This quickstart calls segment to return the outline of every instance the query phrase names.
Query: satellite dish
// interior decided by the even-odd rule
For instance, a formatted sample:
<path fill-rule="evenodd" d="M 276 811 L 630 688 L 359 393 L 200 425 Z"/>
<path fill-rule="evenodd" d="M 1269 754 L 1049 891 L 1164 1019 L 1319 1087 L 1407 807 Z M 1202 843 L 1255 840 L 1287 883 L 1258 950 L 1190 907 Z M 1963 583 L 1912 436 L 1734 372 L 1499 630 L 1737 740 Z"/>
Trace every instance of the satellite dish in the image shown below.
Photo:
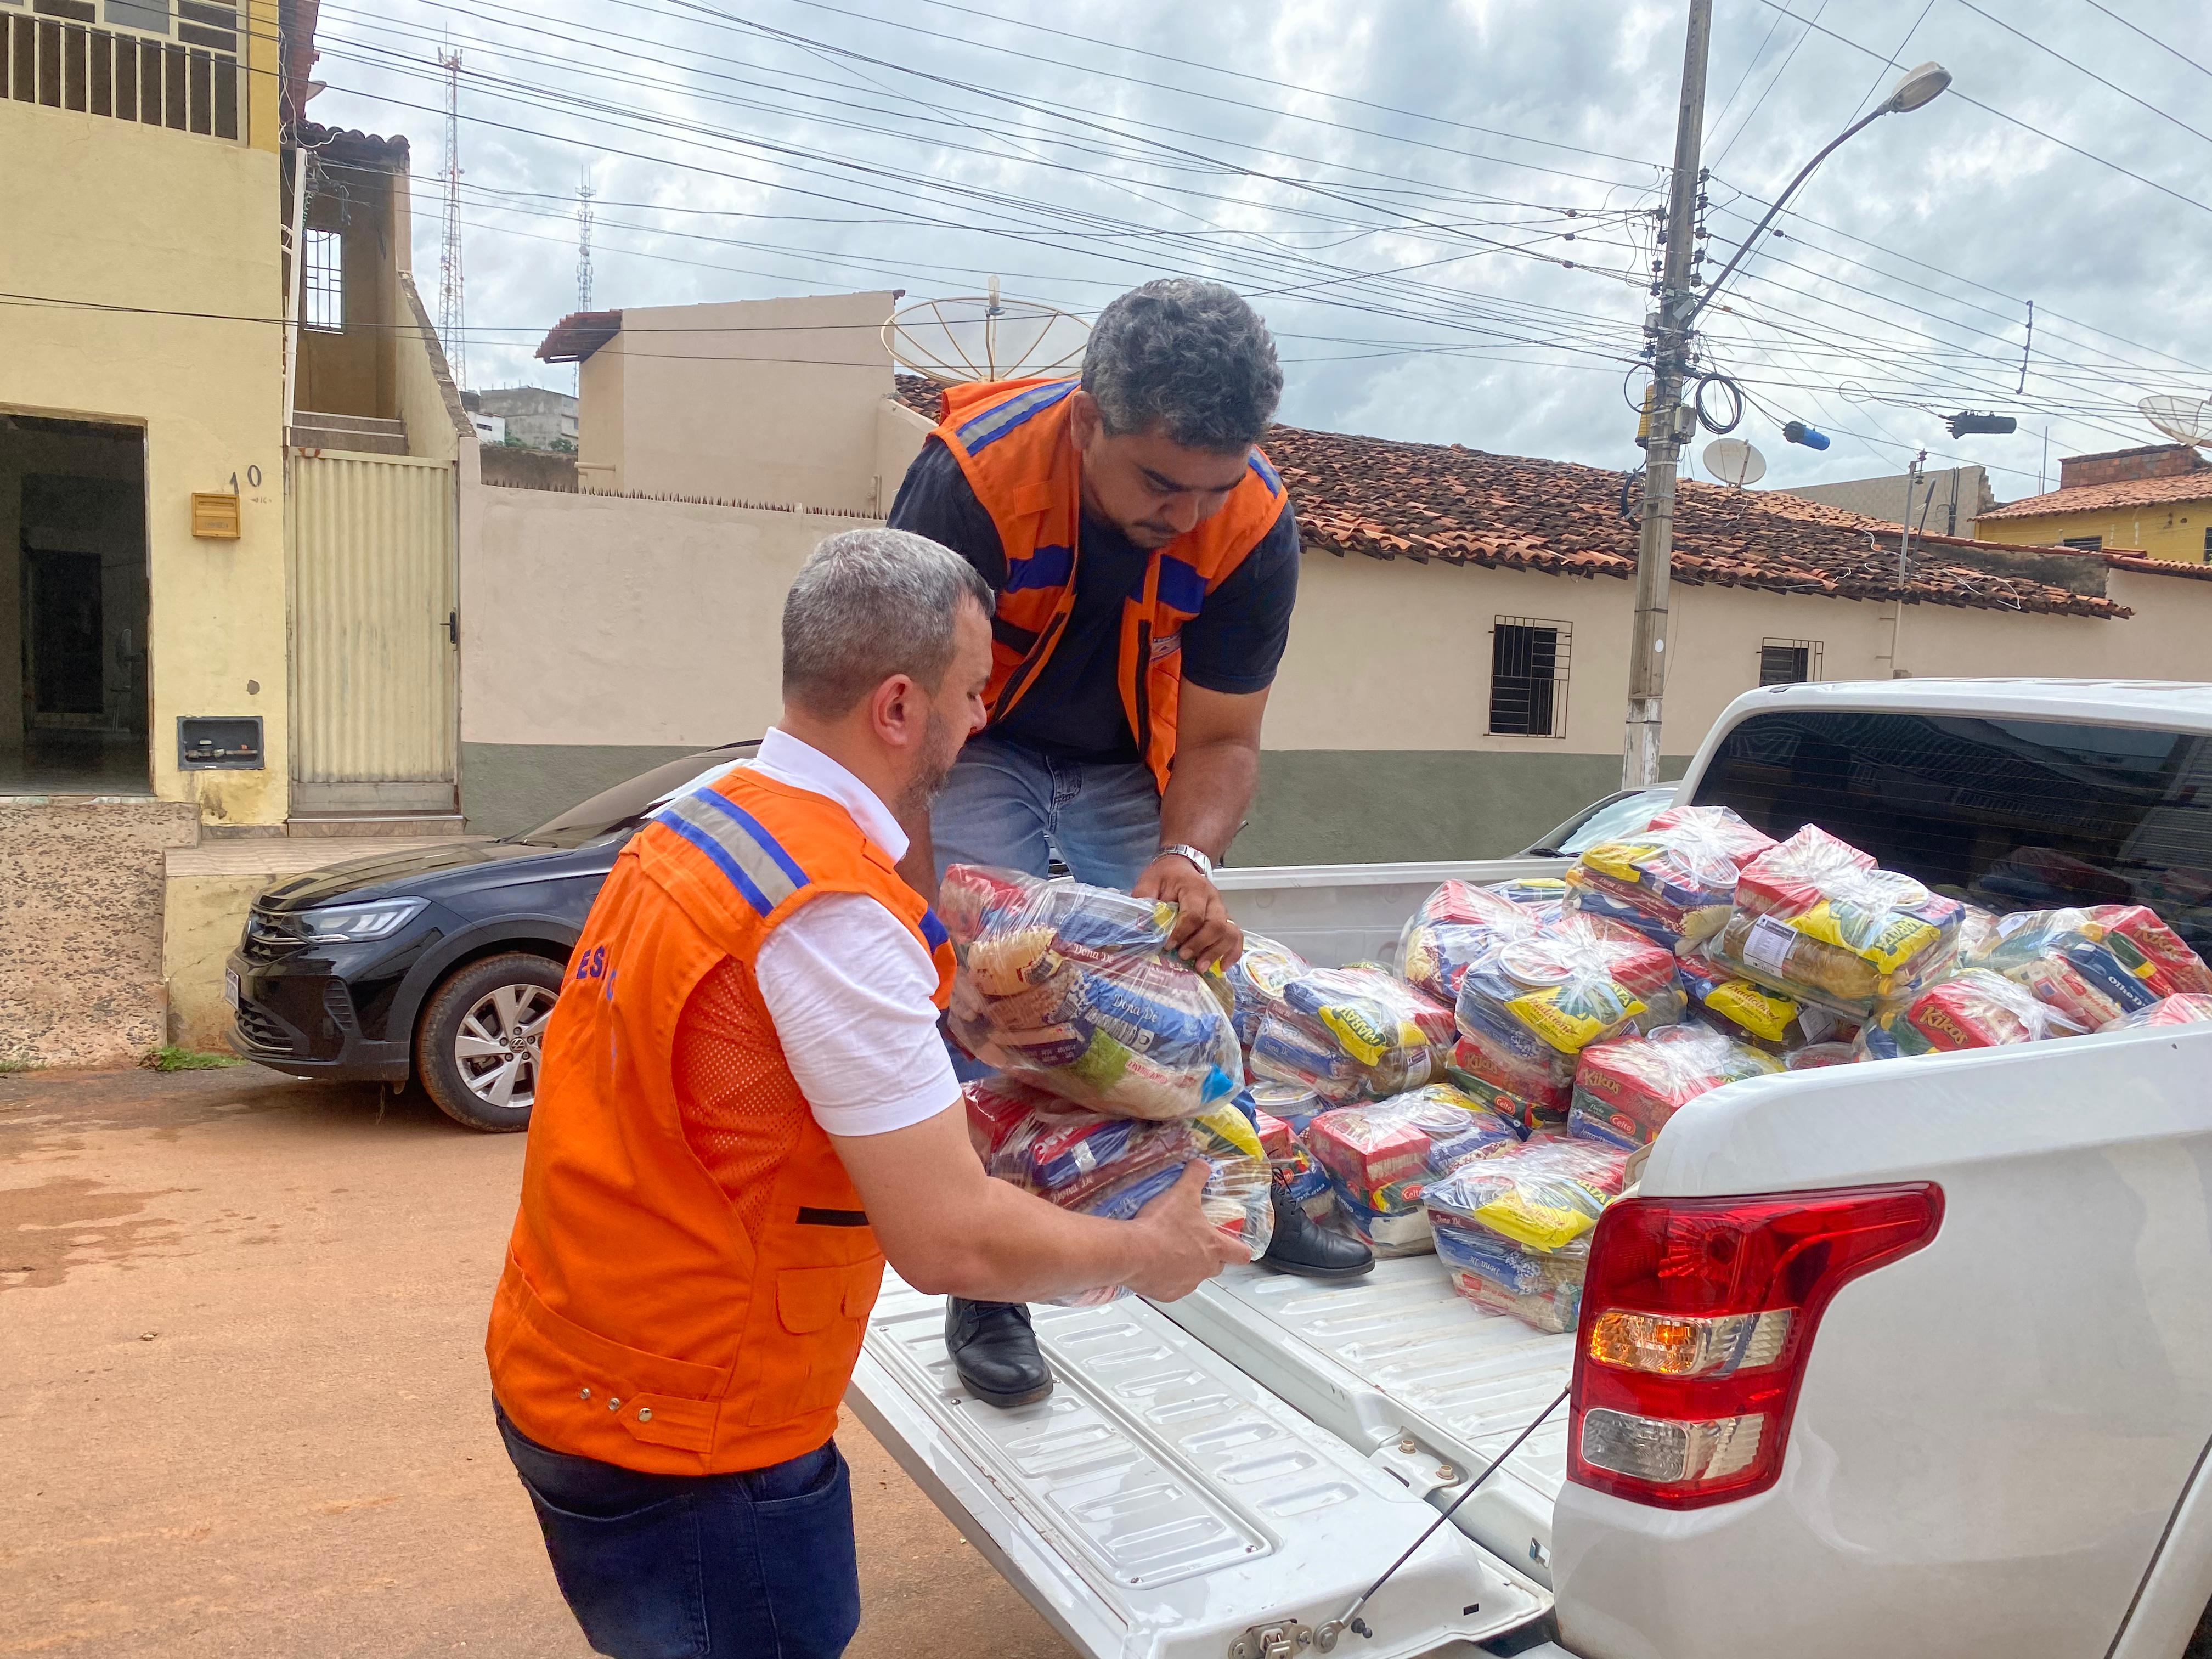
<path fill-rule="evenodd" d="M 1065 311 L 1030 301 L 1003 298 L 994 276 L 986 295 L 921 301 L 896 312 L 884 325 L 881 337 L 897 364 L 944 385 L 1045 376 L 1073 371 L 1081 362 L 1090 325 Z"/>
<path fill-rule="evenodd" d="M 1733 487 L 1741 488 L 1756 483 L 1765 477 L 1766 460 L 1754 447 L 1741 439 L 1723 438 L 1708 444 L 1702 454 L 1703 465 L 1712 477 Z"/>
<path fill-rule="evenodd" d="M 2154 396 L 2142 398 L 2137 405 L 2140 412 L 2159 432 L 2182 443 L 2212 447 L 2212 401 L 2171 396 Z"/>

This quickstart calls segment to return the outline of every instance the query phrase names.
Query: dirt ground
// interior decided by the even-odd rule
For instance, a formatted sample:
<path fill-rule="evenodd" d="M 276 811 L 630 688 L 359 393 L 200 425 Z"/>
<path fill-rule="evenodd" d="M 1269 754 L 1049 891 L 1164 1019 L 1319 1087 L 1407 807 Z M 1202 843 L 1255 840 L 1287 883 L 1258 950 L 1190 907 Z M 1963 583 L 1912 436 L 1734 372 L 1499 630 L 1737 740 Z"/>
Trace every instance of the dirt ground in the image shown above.
<path fill-rule="evenodd" d="M 562 1659 L 586 1651 L 556 1590 L 532 1516 L 493 1428 L 480 1342 L 513 1210 L 524 1142 L 459 1130 L 416 1093 L 386 1103 L 373 1087 L 308 1085 L 244 1068 L 199 1073 L 30 1073 L 0 1079 L 0 1656 L 410 1656 L 457 1652 Z M 1069 1651 L 848 1417 L 839 1438 L 853 1466 L 866 1616 L 851 1655 L 867 1659 L 927 1650 L 988 1659 L 1059 1659 Z"/>

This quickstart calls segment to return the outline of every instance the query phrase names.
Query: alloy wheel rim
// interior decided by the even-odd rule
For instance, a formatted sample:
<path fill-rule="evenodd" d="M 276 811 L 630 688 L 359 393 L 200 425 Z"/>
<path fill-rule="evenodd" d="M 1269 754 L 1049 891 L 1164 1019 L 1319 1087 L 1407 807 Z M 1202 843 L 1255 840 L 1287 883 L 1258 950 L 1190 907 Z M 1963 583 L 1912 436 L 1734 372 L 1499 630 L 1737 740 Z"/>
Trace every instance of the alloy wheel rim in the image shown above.
<path fill-rule="evenodd" d="M 461 1021 L 453 1046 L 456 1066 L 466 1087 L 479 1100 L 502 1109 L 524 1110 L 533 1105 L 543 1031 L 557 999 L 556 992 L 533 983 L 497 987 L 474 1002 Z"/>

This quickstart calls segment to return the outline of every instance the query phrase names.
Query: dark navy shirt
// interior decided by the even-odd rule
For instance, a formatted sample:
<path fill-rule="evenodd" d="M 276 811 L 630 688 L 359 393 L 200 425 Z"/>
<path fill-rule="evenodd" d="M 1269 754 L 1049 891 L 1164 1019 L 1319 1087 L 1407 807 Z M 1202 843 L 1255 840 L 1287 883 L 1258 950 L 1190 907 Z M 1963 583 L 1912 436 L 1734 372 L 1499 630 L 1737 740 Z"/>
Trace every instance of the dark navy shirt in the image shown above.
<path fill-rule="evenodd" d="M 991 733 L 1046 754 L 1074 760 L 1130 762 L 1140 759 L 1120 695 L 1116 672 L 1124 597 L 1140 585 L 1151 554 L 1085 511 L 1082 518 L 1073 608 L 1059 642 L 1031 686 Z M 1293 511 L 1287 499 L 1273 528 L 1181 629 L 1184 678 L 1209 690 L 1232 695 L 1261 691 L 1273 683 L 1286 640 L 1297 586 L 1299 540 Z M 933 435 L 906 474 L 889 517 L 890 526 L 928 537 L 963 555 L 998 593 L 1006 579 L 1006 559 L 995 526 L 947 447 Z"/>

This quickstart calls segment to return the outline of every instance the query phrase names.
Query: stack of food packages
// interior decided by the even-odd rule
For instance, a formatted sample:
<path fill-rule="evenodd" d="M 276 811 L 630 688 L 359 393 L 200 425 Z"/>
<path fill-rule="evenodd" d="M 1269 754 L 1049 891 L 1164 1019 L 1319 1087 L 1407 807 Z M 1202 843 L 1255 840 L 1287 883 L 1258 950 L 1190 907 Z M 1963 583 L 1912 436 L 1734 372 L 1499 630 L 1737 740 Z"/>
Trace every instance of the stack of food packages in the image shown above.
<path fill-rule="evenodd" d="M 1457 1292 L 1486 1310 L 1510 1315 L 1543 1330 L 1559 1333 L 1575 1328 L 1592 1230 L 1606 1205 L 1622 1192 L 1627 1152 L 1591 1139 L 1540 1134 L 1487 1158 L 1468 1162 L 1425 1188 L 1425 1201 L 1437 1252 Z"/>
<path fill-rule="evenodd" d="M 989 1172 L 1073 1211 L 1126 1219 L 1169 1188 L 1194 1158 L 1212 1166 L 1203 1206 L 1212 1222 L 1257 1258 L 1269 1243 L 1273 1222 L 1268 1171 L 1250 1103 L 1240 1098 L 1243 1069 L 1224 979 L 1196 972 L 1167 948 L 1176 915 L 1174 907 L 1076 883 L 955 865 L 942 883 L 939 907 L 959 961 L 947 1026 L 962 1047 L 1002 1073 L 967 1089 L 970 1129 Z"/>
<path fill-rule="evenodd" d="M 1254 1078 L 1306 1086 L 1334 1106 L 1382 1098 L 1414 1090 L 1439 1077 L 1454 1026 L 1449 1007 L 1375 963 L 1363 963 L 1341 969 L 1311 969 L 1284 982 L 1279 1004 L 1268 1009 L 1260 1022 L 1249 1054 Z"/>
<path fill-rule="evenodd" d="M 1515 1125 L 1449 1085 L 1433 1084 L 1369 1104 L 1336 1108 L 1315 1118 L 1308 1131 L 1305 1146 L 1325 1176 L 1336 1200 L 1335 1216 L 1382 1257 L 1421 1254 L 1433 1249 L 1422 1197 L 1428 1184 L 1467 1163 L 1520 1145 Z"/>
<path fill-rule="evenodd" d="M 1583 851 L 1566 872 L 1567 907 L 1577 913 L 1618 921 L 1672 951 L 1698 944 L 1721 931 L 1728 921 L 1743 867 L 1774 848 L 1776 843 L 1728 807 L 1693 806 L 1674 807 L 1655 817 L 1640 835 L 1591 846 Z"/>

